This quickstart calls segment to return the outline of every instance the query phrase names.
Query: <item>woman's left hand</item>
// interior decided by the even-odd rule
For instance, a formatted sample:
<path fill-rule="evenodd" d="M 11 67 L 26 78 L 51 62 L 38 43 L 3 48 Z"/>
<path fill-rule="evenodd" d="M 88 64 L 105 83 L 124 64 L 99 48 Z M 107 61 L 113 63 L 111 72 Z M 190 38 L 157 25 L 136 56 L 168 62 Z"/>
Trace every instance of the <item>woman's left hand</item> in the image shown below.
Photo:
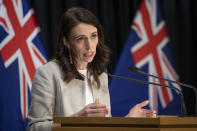
<path fill-rule="evenodd" d="M 136 105 L 131 109 L 126 117 L 154 117 L 152 118 L 156 117 L 156 111 L 154 110 L 143 109 L 141 108 L 145 106 L 150 102 L 147 100 L 145 101 L 144 101 Z"/>

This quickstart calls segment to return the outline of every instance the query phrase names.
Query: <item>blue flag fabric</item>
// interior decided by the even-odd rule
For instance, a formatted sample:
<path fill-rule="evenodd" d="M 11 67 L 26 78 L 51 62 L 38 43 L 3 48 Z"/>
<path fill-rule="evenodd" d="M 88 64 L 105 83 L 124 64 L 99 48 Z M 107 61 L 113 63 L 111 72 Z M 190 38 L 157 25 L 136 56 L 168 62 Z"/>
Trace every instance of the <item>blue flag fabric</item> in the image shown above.
<path fill-rule="evenodd" d="M 30 92 L 33 79 L 36 69 L 42 65 L 47 62 L 47 57 L 40 39 L 39 30 L 38 26 L 36 22 L 33 10 L 31 9 L 27 0 L 1 0 L 0 3 L 0 84 L 0 90 L 0 131 L 25 131 L 27 124 L 27 117 L 28 109 L 30 105 Z"/>
<path fill-rule="evenodd" d="M 173 80 L 178 81 L 179 79 L 175 71 L 169 49 L 169 38 L 168 38 L 164 20 L 163 20 L 160 8 L 160 3 L 156 0 L 142 0 L 139 8 L 132 24 L 131 30 L 129 34 L 121 55 L 117 65 L 114 74 L 138 79 L 165 85 L 170 85 L 180 89 L 178 85 L 170 83 L 166 81 L 157 79 L 152 77 L 148 77 L 140 74 L 130 72 L 128 69 L 128 66 L 136 66 L 141 70 L 145 72 L 165 78 Z M 110 89 L 111 100 L 112 114 L 114 116 L 125 116 L 133 106 L 145 100 L 149 100 L 149 105 L 144 108 L 155 109 L 159 115 L 180 115 L 181 111 L 180 97 L 177 92 L 168 88 L 151 85 L 146 85 L 134 82 L 123 80 L 115 79 L 111 79 L 110 85 L 109 89 Z"/>

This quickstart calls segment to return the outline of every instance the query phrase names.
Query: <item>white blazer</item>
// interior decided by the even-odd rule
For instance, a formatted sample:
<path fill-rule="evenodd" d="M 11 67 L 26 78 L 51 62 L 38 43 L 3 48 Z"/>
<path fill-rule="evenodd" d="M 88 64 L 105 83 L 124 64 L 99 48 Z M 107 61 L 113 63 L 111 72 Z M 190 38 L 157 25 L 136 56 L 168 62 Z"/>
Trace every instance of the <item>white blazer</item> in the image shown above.
<path fill-rule="evenodd" d="M 70 116 L 75 113 L 79 111 L 85 107 L 85 82 L 81 80 L 77 79 L 74 79 L 67 83 L 63 81 L 63 76 L 62 71 L 59 66 L 55 61 L 51 61 L 44 65 L 36 71 L 33 82 L 32 86 L 31 95 L 31 104 L 28 116 L 29 123 L 28 124 L 27 130 L 34 131 L 47 131 L 51 130 L 51 125 L 53 122 L 53 117 L 58 116 L 66 116 L 64 117 Z M 110 105 L 110 99 L 108 87 L 108 78 L 106 73 L 102 73 L 99 77 L 101 84 L 101 88 L 98 89 L 94 84 L 92 88 L 93 94 L 93 99 L 97 99 L 98 98 L 101 103 L 104 104 L 111 110 Z M 111 113 L 108 115 L 111 116 Z"/>

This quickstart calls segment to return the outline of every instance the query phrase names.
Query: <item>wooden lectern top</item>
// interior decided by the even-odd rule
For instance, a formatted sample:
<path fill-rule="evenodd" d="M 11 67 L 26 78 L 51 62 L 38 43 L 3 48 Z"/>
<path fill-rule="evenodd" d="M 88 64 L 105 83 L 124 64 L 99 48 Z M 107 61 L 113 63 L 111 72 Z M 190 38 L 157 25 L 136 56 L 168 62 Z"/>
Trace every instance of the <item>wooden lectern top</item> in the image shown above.
<path fill-rule="evenodd" d="M 55 117 L 54 119 L 54 123 L 61 123 L 61 127 L 57 128 L 56 128 L 52 131 L 65 131 L 63 130 L 75 131 L 79 130 L 82 131 L 88 131 L 92 130 L 97 131 L 130 131 L 128 130 L 136 131 L 134 130 L 141 131 L 145 130 L 152 131 L 165 131 L 170 130 L 177 131 L 175 130 L 184 131 L 197 131 L 197 117 L 178 117 L 172 116 L 174 117 L 166 116 L 158 116 L 160 117 L 152 118 L 140 118 L 110 117 Z"/>

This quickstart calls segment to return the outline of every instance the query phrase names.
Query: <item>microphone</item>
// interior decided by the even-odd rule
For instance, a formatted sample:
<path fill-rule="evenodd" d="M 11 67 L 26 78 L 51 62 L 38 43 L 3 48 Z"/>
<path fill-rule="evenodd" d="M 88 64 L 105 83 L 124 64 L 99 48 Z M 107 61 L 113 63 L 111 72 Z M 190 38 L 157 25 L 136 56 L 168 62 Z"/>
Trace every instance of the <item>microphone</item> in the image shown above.
<path fill-rule="evenodd" d="M 148 76 L 149 76 L 159 79 L 167 81 L 173 83 L 177 84 L 181 86 L 187 87 L 194 90 L 196 97 L 195 112 L 195 116 L 197 116 L 197 90 L 194 86 L 183 83 L 176 81 L 164 78 L 150 74 L 142 71 L 138 68 L 137 67 L 129 66 L 128 69 L 132 72 L 142 74 Z"/>
<path fill-rule="evenodd" d="M 157 83 L 150 82 L 136 79 L 131 78 L 123 76 L 113 75 L 107 72 L 106 67 L 105 69 L 103 68 L 102 67 L 101 71 L 106 73 L 106 74 L 112 78 L 120 79 L 125 80 L 136 82 L 149 85 L 150 84 L 159 86 L 168 88 L 176 90 L 181 96 L 182 101 L 181 104 L 182 108 L 181 109 L 182 116 L 186 116 L 187 114 L 187 112 L 185 106 L 184 98 L 181 90 L 175 87 L 167 85 L 165 85 Z"/>

